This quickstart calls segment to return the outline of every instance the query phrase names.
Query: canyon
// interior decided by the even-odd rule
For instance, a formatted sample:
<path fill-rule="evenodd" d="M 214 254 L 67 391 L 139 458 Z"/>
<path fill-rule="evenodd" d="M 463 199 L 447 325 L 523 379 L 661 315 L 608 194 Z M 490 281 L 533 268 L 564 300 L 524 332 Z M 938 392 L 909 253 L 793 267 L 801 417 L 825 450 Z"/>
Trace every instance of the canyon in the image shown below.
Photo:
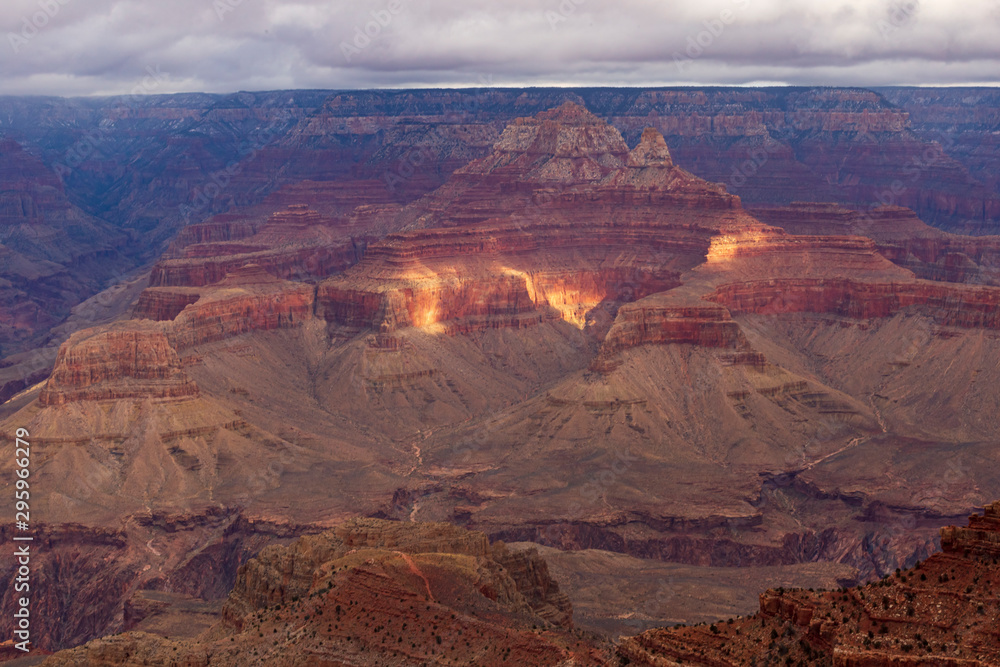
<path fill-rule="evenodd" d="M 997 501 L 969 519 L 969 526 L 941 528 L 942 551 L 864 586 L 826 590 L 774 588 L 760 594 L 757 614 L 665 629 L 653 629 L 625 639 L 616 646 L 598 636 L 573 629 L 573 609 L 535 548 L 490 543 L 485 535 L 442 524 L 356 519 L 284 545 L 271 544 L 240 567 L 232 591 L 203 628 L 191 625 L 194 616 L 206 610 L 152 594 L 128 609 L 126 633 L 88 641 L 84 646 L 57 653 L 40 664 L 47 666 L 139 666 L 161 664 L 167 658 L 188 665 L 311 665 L 428 664 L 618 665 L 629 664 L 668 667 L 683 664 L 730 667 L 783 660 L 789 664 L 879 667 L 936 664 L 982 666 L 996 663 L 998 646 L 996 582 L 1000 544 L 1000 505 Z M 157 632 L 172 614 L 172 637 Z"/>
<path fill-rule="evenodd" d="M 455 170 L 486 154 L 509 122 L 572 101 L 585 106 L 620 130 L 631 145 L 647 126 L 661 131 L 678 162 L 700 177 L 725 184 L 748 203 L 790 203 L 794 201 L 833 201 L 864 208 L 890 203 L 914 209 L 922 219 L 946 229 L 983 234 L 996 232 L 1000 208 L 995 165 L 989 156 L 997 121 L 983 110 L 996 102 L 987 89 L 684 89 L 479 89 L 447 91 L 288 91 L 223 95 L 192 94 L 63 99 L 3 97 L 0 101 L 0 134 L 5 137 L 4 159 L 14 165 L 30 160 L 27 177 L 4 177 L 4 198 L 13 209 L 47 210 L 47 197 L 11 183 L 30 181 L 62 189 L 80 216 L 101 229 L 81 239 L 84 249 L 96 242 L 105 260 L 97 266 L 72 270 L 97 272 L 69 294 L 39 295 L 60 322 L 72 307 L 158 257 L 182 228 L 234 209 L 266 216 L 283 206 L 259 208 L 290 190 L 339 192 L 342 204 L 406 203 L 442 185 Z M 29 348 L 45 338 L 1 332 L 6 356 Z M 72 227 L 56 210 L 47 215 L 59 234 Z M 60 262 L 37 248 L 28 259 Z M 10 227 L 0 239 L 7 246 Z"/>
<path fill-rule="evenodd" d="M 515 97 L 513 92 L 343 93 L 284 118 L 294 128 L 256 152 L 233 178 L 230 209 L 209 211 L 168 240 L 169 219 L 161 219 L 162 253 L 148 259 L 148 274 L 120 289 L 104 320 L 84 317 L 51 339 L 52 372 L 19 384 L 3 416 L 3 433 L 28 429 L 36 457 L 34 510 L 44 519 L 46 581 L 61 581 L 46 600 L 62 619 L 92 607 L 87 624 L 37 634 L 40 649 L 58 650 L 141 625 L 149 610 L 215 604 L 236 586 L 222 612 L 229 629 L 204 641 L 236 643 L 221 665 L 249 650 L 263 656 L 274 647 L 246 629 L 289 637 L 298 616 L 329 616 L 316 588 L 330 568 L 347 567 L 346 581 L 380 581 L 405 598 L 421 592 L 405 557 L 379 546 L 365 565 L 311 536 L 298 543 L 312 558 L 287 596 L 267 583 L 294 560 L 263 544 L 333 529 L 395 535 L 441 522 L 476 532 L 451 565 L 398 547 L 468 602 L 468 572 L 504 594 L 490 636 L 514 659 L 602 664 L 607 646 L 594 636 L 571 633 L 566 596 L 585 594 L 584 569 L 598 562 L 630 587 L 660 572 L 708 583 L 720 567 L 849 587 L 912 566 L 939 550 L 938 528 L 1000 497 L 996 446 L 1000 286 L 988 186 L 966 187 L 971 167 L 951 157 L 920 174 L 919 197 L 871 207 L 879 179 L 819 189 L 831 163 L 878 149 L 898 167 L 928 148 L 905 113 L 871 91 L 655 91 L 639 94 L 570 90 Z M 126 635 L 100 640 L 52 664 L 94 664 L 176 650 L 202 665 L 210 649 L 181 640 Z M 585 630 L 619 631 L 701 619 L 718 607 L 690 595 L 690 607 L 648 609 L 624 619 L 610 600 L 588 606 Z M 732 156 L 769 144 L 764 135 L 787 125 L 806 143 L 767 152 L 766 186 L 726 183 Z M 425 105 L 461 106 L 474 95 L 495 95 L 493 110 L 402 126 Z M 541 549 L 573 584 L 557 596 L 536 556 L 514 556 L 483 540 Z M 732 577 L 733 611 L 744 614 L 751 582 Z M 757 113 L 778 100 L 831 112 Z M 398 171 L 428 141 L 432 168 Z M 410 640 L 406 660 L 425 661 L 437 645 Z M 379 656 L 380 646 L 344 648 L 354 629 L 335 640 L 336 650 Z M 158 113 L 199 114 L 169 106 L 198 100 L 163 99 Z M 434 613 L 472 614 L 456 597 Z M 744 112 L 723 118 L 712 109 L 739 103 Z M 977 206 L 983 214 L 974 224 L 956 221 Z M 809 152 L 809 141 L 834 143 L 831 150 Z M 102 589 L 100 562 L 117 584 Z M 0 608 L 12 610 L 13 593 L 6 589 Z M 356 167 L 339 182 L 328 171 Z M 725 143 L 729 158 L 706 158 Z M 795 203 L 829 193 L 826 203 Z M 554 602 L 533 599 L 551 587 Z"/>
<path fill-rule="evenodd" d="M 241 567 L 234 587 L 221 611 L 221 621 L 196 637 L 166 639 L 140 630 L 102 639 L 46 659 L 44 665 L 156 665 L 166 655 L 185 665 L 376 665 L 471 664 L 553 664 L 610 665 L 610 647 L 573 631 L 570 605 L 548 574 L 545 562 L 533 551 L 512 551 L 500 543 L 489 544 L 484 535 L 441 524 L 411 524 L 367 519 L 354 521 L 285 546 L 270 546 Z"/>
<path fill-rule="evenodd" d="M 946 527 L 941 530 L 942 551 L 921 562 L 862 587 L 826 591 L 773 589 L 761 594 L 758 614 L 689 628 L 651 631 L 624 641 L 619 652 L 630 664 L 661 667 L 682 664 L 728 667 L 783 659 L 789 664 L 832 665 L 836 667 L 914 666 L 931 664 L 981 666 L 996 664 L 1000 657 L 996 589 L 1000 531 L 1000 502 L 987 505 L 984 515 L 971 515 L 968 527 Z"/>

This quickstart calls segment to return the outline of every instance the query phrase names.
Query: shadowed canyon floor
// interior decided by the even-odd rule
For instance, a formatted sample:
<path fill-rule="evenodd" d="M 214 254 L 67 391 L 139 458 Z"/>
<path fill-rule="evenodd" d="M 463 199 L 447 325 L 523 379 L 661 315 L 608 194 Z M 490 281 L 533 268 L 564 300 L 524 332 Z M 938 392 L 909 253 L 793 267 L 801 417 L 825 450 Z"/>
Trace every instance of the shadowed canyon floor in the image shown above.
<path fill-rule="evenodd" d="M 281 207 L 222 216 L 186 228 L 152 270 L 149 284 L 122 319 L 75 333 L 61 347 L 50 378 L 22 395 L 2 431 L 29 430 L 34 460 L 32 507 L 49 541 L 38 562 L 51 619 L 81 618 L 44 627 L 38 636 L 42 648 L 63 648 L 125 627 L 125 610 L 151 604 L 152 592 L 218 600 L 237 580 L 237 568 L 270 540 L 286 541 L 360 516 L 457 524 L 508 542 L 529 542 L 571 552 L 551 558 L 586 610 L 586 627 L 620 633 L 631 618 L 649 626 L 752 611 L 746 572 L 757 580 L 848 585 L 905 567 L 937 550 L 937 528 L 1000 496 L 997 432 L 1000 409 L 1000 302 L 994 236 L 969 241 L 928 227 L 907 209 L 888 207 L 858 213 L 829 203 L 745 209 L 739 198 L 679 167 L 658 130 L 645 129 L 631 147 L 618 130 L 575 103 L 511 122 L 487 152 L 452 172 L 438 188 L 404 205 L 375 192 L 364 205 L 316 184 L 283 190 Z M 714 576 L 725 601 L 676 590 L 684 604 L 622 609 L 643 585 L 665 577 L 690 582 Z M 589 599 L 580 580 L 601 567 L 625 579 L 618 595 Z M 577 651 L 561 639 L 524 637 L 533 651 Z M 284 616 L 267 630 L 286 632 Z"/>

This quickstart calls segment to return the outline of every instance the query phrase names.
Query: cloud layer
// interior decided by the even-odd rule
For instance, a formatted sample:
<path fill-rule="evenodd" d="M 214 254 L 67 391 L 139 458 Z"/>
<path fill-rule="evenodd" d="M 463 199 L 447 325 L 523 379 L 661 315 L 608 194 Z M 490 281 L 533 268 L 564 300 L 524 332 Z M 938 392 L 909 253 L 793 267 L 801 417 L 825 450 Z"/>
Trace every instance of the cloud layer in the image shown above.
<path fill-rule="evenodd" d="M 0 93 L 72 95 L 319 88 L 515 85 L 693 85 L 775 83 L 810 85 L 1000 85 L 1000 0 L 833 0 L 702 0 L 692 3 L 659 0 L 181 0 L 4 0 L 0 13 L 2 29 Z"/>

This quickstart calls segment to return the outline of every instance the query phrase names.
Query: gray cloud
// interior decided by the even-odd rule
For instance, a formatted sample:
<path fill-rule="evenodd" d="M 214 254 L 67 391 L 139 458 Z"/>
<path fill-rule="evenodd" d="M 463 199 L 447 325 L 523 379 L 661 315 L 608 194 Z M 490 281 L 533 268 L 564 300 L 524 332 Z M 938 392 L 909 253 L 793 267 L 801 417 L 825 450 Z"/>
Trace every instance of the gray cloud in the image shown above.
<path fill-rule="evenodd" d="M 0 11 L 0 93 L 77 95 L 137 92 L 229 91 L 289 88 L 325 88 L 497 85 L 641 85 L 786 83 L 823 85 L 960 84 L 998 85 L 1000 74 L 1000 0 L 969 0 L 959 5 L 950 0 L 702 0 L 695 4 L 658 0 L 262 0 L 5 0 Z M 150 90 L 148 73 L 151 69 L 162 73 Z"/>

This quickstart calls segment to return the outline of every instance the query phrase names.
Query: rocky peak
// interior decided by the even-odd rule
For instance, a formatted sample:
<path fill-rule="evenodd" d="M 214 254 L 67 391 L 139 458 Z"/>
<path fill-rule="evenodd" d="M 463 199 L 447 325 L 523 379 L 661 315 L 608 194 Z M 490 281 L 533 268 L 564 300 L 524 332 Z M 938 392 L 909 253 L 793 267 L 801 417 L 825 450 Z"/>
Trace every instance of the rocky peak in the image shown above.
<path fill-rule="evenodd" d="M 506 129 L 494 147 L 494 153 L 540 155 L 555 158 L 590 158 L 604 164 L 612 160 L 616 166 L 624 162 L 630 150 L 618 130 L 577 104 L 568 102 L 557 108 L 540 113 L 533 117 L 518 119 Z"/>
<path fill-rule="evenodd" d="M 571 101 L 567 101 L 561 105 L 552 109 L 538 113 L 534 118 L 538 121 L 542 122 L 547 121 L 554 121 L 560 123 L 578 125 L 584 125 L 588 124 L 597 125 L 603 125 L 604 121 L 592 113 L 584 106 Z"/>
<path fill-rule="evenodd" d="M 645 128 L 639 143 L 629 154 L 627 164 L 631 167 L 664 167 L 669 168 L 673 166 L 673 162 L 664 138 L 662 134 L 654 128 Z"/>

